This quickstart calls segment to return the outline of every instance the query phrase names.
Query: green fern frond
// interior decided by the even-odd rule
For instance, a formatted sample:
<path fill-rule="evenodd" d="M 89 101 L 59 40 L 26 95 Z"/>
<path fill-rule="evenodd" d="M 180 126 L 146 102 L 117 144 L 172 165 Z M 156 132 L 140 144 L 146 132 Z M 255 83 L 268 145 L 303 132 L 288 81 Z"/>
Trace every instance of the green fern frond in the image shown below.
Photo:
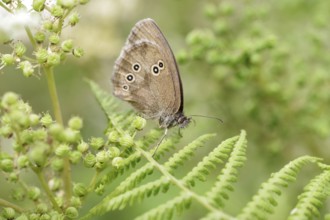
<path fill-rule="evenodd" d="M 320 218 L 319 209 L 323 207 L 324 202 L 329 195 L 330 181 L 330 171 L 327 170 L 322 173 L 311 180 L 309 184 L 304 188 L 304 192 L 298 196 L 298 202 L 296 206 L 292 211 L 288 219 L 290 220 L 294 220 L 311 219 L 315 217 Z"/>
<path fill-rule="evenodd" d="M 210 191 L 205 194 L 210 199 L 216 204 L 221 207 L 224 206 L 223 200 L 229 198 L 228 191 L 234 191 L 232 186 L 237 180 L 237 175 L 238 173 L 237 168 L 242 167 L 246 159 L 246 150 L 247 144 L 245 131 L 242 131 L 239 138 L 235 144 L 231 154 L 228 161 L 225 166 L 222 170 L 220 175 L 217 178 L 217 180 L 214 185 Z"/>
<path fill-rule="evenodd" d="M 309 156 L 304 156 L 296 159 L 288 164 L 278 172 L 271 175 L 267 182 L 263 183 L 259 191 L 258 192 L 242 211 L 238 218 L 241 219 L 267 219 L 269 215 L 274 212 L 274 208 L 277 204 L 277 198 L 281 193 L 281 187 L 287 187 L 289 183 L 295 181 L 297 175 L 300 171 L 303 166 L 309 163 L 317 163 L 321 159 Z"/>
<path fill-rule="evenodd" d="M 194 155 L 196 149 L 202 146 L 206 141 L 215 136 L 215 134 L 205 134 L 196 139 L 192 142 L 183 148 L 178 152 L 173 155 L 164 165 L 164 166 L 168 168 L 169 172 L 171 172 L 171 170 L 175 169 L 179 166 L 183 165 L 185 161 L 186 161 L 191 157 Z"/>
<path fill-rule="evenodd" d="M 197 179 L 201 180 L 199 181 L 204 181 L 206 180 L 206 176 L 210 173 L 210 169 L 214 169 L 216 166 L 216 164 L 220 164 L 224 163 L 224 160 L 227 159 L 234 145 L 238 139 L 240 137 L 236 136 L 235 136 L 224 141 L 210 152 L 207 156 L 204 157 L 202 161 L 198 163 L 196 167 L 195 167 L 183 178 L 183 182 L 185 182 L 187 186 L 188 185 L 194 186 L 195 181 Z"/>
<path fill-rule="evenodd" d="M 155 181 L 147 183 L 141 186 L 135 188 L 129 191 L 127 191 L 117 196 L 103 199 L 101 203 L 91 209 L 87 215 L 82 218 L 87 219 L 97 215 L 101 215 L 109 211 L 113 210 L 122 209 L 129 205 L 131 205 L 136 202 L 140 202 L 147 197 L 151 195 L 157 195 L 160 190 L 167 191 L 170 181 L 167 177 L 163 177 Z"/>
<path fill-rule="evenodd" d="M 98 84 L 88 79 L 86 79 L 86 81 L 89 85 L 93 93 L 103 110 L 107 116 L 113 114 L 114 114 L 115 111 L 114 111 L 118 106 L 118 105 L 115 101 L 112 96 L 109 96 L 109 94 L 101 89 Z"/>
<path fill-rule="evenodd" d="M 175 212 L 179 214 L 183 212 L 184 210 L 188 209 L 191 203 L 192 199 L 191 194 L 187 193 L 182 193 L 181 195 L 174 198 L 161 205 L 156 208 L 151 210 L 140 216 L 136 218 L 136 220 L 157 219 L 172 219 L 173 216 Z"/>

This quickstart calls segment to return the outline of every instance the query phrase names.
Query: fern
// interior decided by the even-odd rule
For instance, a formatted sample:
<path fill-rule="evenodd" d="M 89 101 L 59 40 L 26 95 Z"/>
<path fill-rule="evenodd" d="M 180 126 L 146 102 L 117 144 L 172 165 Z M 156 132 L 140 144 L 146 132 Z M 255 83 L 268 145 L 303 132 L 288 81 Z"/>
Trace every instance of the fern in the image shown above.
<path fill-rule="evenodd" d="M 223 199 L 229 199 L 228 191 L 233 191 L 232 184 L 236 182 L 238 173 L 237 168 L 242 167 L 246 159 L 246 141 L 245 137 L 246 135 L 244 131 L 242 131 L 239 140 L 236 142 L 232 152 L 229 159 L 221 173 L 218 177 L 213 187 L 206 195 L 209 198 L 216 204 L 221 207 L 224 206 Z"/>
<path fill-rule="evenodd" d="M 304 192 L 298 196 L 298 202 L 296 206 L 292 211 L 288 219 L 293 220 L 311 219 L 314 217 L 320 217 L 319 209 L 323 206 L 325 200 L 330 194 L 329 190 L 330 186 L 330 170 L 325 170 L 325 171 L 311 180 L 309 184 L 304 188 Z"/>
<path fill-rule="evenodd" d="M 171 219 L 175 214 L 179 214 L 189 209 L 193 202 L 204 208 L 206 212 L 202 219 L 267 219 L 273 213 L 283 189 L 296 180 L 297 175 L 303 166 L 309 163 L 317 163 L 325 171 L 308 185 L 298 199 L 298 203 L 290 216 L 291 219 L 307 218 L 317 214 L 325 199 L 330 193 L 324 193 L 329 183 L 328 165 L 319 163 L 320 159 L 307 156 L 301 157 L 289 163 L 277 173 L 272 174 L 268 181 L 262 184 L 259 190 L 253 198 L 242 210 L 237 217 L 228 214 L 222 210 L 230 196 L 230 192 L 234 190 L 234 183 L 238 181 L 239 168 L 243 166 L 246 159 L 246 150 L 247 144 L 245 130 L 241 131 L 240 135 L 225 140 L 204 157 L 182 177 L 178 177 L 176 171 L 194 157 L 197 149 L 205 145 L 208 140 L 216 135 L 208 134 L 202 135 L 178 151 L 179 135 L 172 135 L 162 142 L 155 157 L 152 157 L 153 149 L 149 147 L 156 143 L 162 133 L 160 130 L 152 130 L 134 142 L 132 146 L 125 149 L 120 167 L 111 170 L 106 174 L 100 177 L 97 185 L 108 185 L 118 176 L 122 174 L 127 175 L 116 187 L 87 213 L 82 219 L 91 218 L 98 215 L 102 215 L 113 210 L 120 210 L 142 201 L 151 196 L 159 196 L 160 192 L 166 193 L 171 187 L 179 191 L 178 195 L 151 209 L 136 219 Z M 100 88 L 90 82 L 92 89 L 110 121 L 108 132 L 117 131 L 122 135 L 129 133 L 134 138 L 136 133 L 131 123 L 134 118 L 130 113 L 122 117 L 116 114 L 112 108 L 117 107 L 105 92 L 99 92 Z M 197 193 L 193 190 L 198 181 L 206 181 L 211 172 L 220 166 L 223 165 L 212 187 L 203 193 Z M 143 163 L 139 168 L 128 174 L 128 170 L 135 166 L 139 163 Z M 170 154 L 167 160 L 163 158 L 164 162 L 160 162 L 161 157 L 165 157 L 165 153 Z M 152 180 L 154 173 L 158 173 L 157 179 Z M 149 180 L 145 182 L 147 175 Z"/>
<path fill-rule="evenodd" d="M 258 192 L 242 211 L 238 218 L 241 219 L 268 219 L 269 214 L 273 213 L 275 205 L 277 207 L 277 199 L 280 194 L 281 196 L 282 187 L 287 187 L 289 183 L 295 181 L 297 175 L 303 166 L 309 163 L 317 163 L 320 159 L 313 157 L 307 156 L 303 156 L 291 162 L 279 171 L 279 172 L 272 174 L 269 180 L 263 184 Z"/>

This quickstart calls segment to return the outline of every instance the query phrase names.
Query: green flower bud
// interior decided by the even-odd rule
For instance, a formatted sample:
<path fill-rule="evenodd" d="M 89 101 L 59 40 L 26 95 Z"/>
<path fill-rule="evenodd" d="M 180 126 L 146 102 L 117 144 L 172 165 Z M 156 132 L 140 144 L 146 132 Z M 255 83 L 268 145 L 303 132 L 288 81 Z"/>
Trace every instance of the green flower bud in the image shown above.
<path fill-rule="evenodd" d="M 26 47 L 25 46 L 22 42 L 19 42 L 15 44 L 14 49 L 15 54 L 19 57 L 23 56 L 26 51 Z"/>
<path fill-rule="evenodd" d="M 59 158 L 55 158 L 51 163 L 51 166 L 52 170 L 59 172 L 63 170 L 64 164 L 64 163 L 63 159 Z"/>
<path fill-rule="evenodd" d="M 24 214 L 22 214 L 15 219 L 16 220 L 29 220 L 27 216 Z"/>
<path fill-rule="evenodd" d="M 88 3 L 90 1 L 88 0 L 79 0 L 79 4 L 84 5 Z"/>
<path fill-rule="evenodd" d="M 96 155 L 96 160 L 99 162 L 104 163 L 108 161 L 110 159 L 107 151 L 101 150 L 103 151 L 98 152 Z"/>
<path fill-rule="evenodd" d="M 50 9 L 52 15 L 55 17 L 62 17 L 64 13 L 64 11 L 62 7 L 58 5 L 54 5 L 51 9 L 51 11 Z"/>
<path fill-rule="evenodd" d="M 119 144 L 124 147 L 126 148 L 131 147 L 134 145 L 134 141 L 132 137 L 129 134 L 125 134 L 121 136 L 119 140 Z"/>
<path fill-rule="evenodd" d="M 53 120 L 50 114 L 49 113 L 45 113 L 43 117 L 41 117 L 40 122 L 43 126 L 48 127 L 53 123 Z"/>
<path fill-rule="evenodd" d="M 40 142 L 30 150 L 28 156 L 31 163 L 35 164 L 35 165 L 40 167 L 44 166 L 47 161 L 47 155 L 49 150 L 49 146 L 41 142 Z"/>
<path fill-rule="evenodd" d="M 52 53 L 48 54 L 47 60 L 47 64 L 53 66 L 60 64 L 60 54 L 56 53 Z"/>
<path fill-rule="evenodd" d="M 55 154 L 58 156 L 63 157 L 68 156 L 71 150 L 69 146 L 65 144 L 62 144 L 58 146 L 55 150 Z"/>
<path fill-rule="evenodd" d="M 68 125 L 71 129 L 76 130 L 80 130 L 82 128 L 83 124 L 83 122 L 81 118 L 76 116 L 74 117 L 73 117 L 69 120 Z"/>
<path fill-rule="evenodd" d="M 36 211 L 41 214 L 48 212 L 48 208 L 46 204 L 44 203 L 40 203 L 42 204 L 38 204 L 36 208 Z"/>
<path fill-rule="evenodd" d="M 73 48 L 73 42 L 70 38 L 69 40 L 66 40 L 62 42 L 61 47 L 64 52 L 70 52 Z"/>
<path fill-rule="evenodd" d="M 34 10 L 38 12 L 42 11 L 45 7 L 44 2 L 45 4 L 45 0 L 33 0 L 33 5 L 32 5 Z"/>
<path fill-rule="evenodd" d="M 40 215 L 36 213 L 31 213 L 29 216 L 29 220 L 40 220 Z"/>
<path fill-rule="evenodd" d="M 75 196 L 82 197 L 84 197 L 87 193 L 87 187 L 82 183 L 78 183 L 74 184 L 73 188 L 73 192 Z"/>
<path fill-rule="evenodd" d="M 79 151 L 74 151 L 70 152 L 69 158 L 70 160 L 73 164 L 77 164 L 80 160 L 82 157 L 82 153 Z"/>
<path fill-rule="evenodd" d="M 48 31 L 51 31 L 53 28 L 53 23 L 49 20 L 45 20 L 43 23 L 43 28 Z"/>
<path fill-rule="evenodd" d="M 110 147 L 108 151 L 109 157 L 112 158 L 118 157 L 120 154 L 120 150 L 116 147 Z"/>
<path fill-rule="evenodd" d="M 84 157 L 84 165 L 88 168 L 94 167 L 94 166 L 96 162 L 96 158 L 93 154 L 89 153 Z"/>
<path fill-rule="evenodd" d="M 228 15 L 232 14 L 233 10 L 233 6 L 228 2 L 223 2 L 222 5 L 221 3 L 219 8 L 221 13 L 225 15 Z"/>
<path fill-rule="evenodd" d="M 114 143 L 118 142 L 119 138 L 119 133 L 116 131 L 111 131 L 108 136 L 108 140 L 113 143 Z"/>
<path fill-rule="evenodd" d="M 79 14 L 77 12 L 73 12 L 70 16 L 68 20 L 69 20 L 69 24 L 72 26 L 74 26 L 79 22 L 80 18 Z"/>
<path fill-rule="evenodd" d="M 8 180 L 11 182 L 16 183 L 18 181 L 19 177 L 19 175 L 17 173 L 11 172 L 8 177 Z"/>
<path fill-rule="evenodd" d="M 0 127 L 0 136 L 7 137 L 5 138 L 9 138 L 13 135 L 13 131 L 11 127 L 7 125 L 2 125 L 4 126 Z"/>
<path fill-rule="evenodd" d="M 41 64 L 46 62 L 48 58 L 48 52 L 47 50 L 43 48 L 39 48 L 34 54 L 38 62 L 39 63 Z"/>
<path fill-rule="evenodd" d="M 12 198 L 17 201 L 23 201 L 25 199 L 26 195 L 24 189 L 23 189 L 20 187 L 16 187 L 12 190 L 14 191 L 11 193 Z"/>
<path fill-rule="evenodd" d="M 146 120 L 144 118 L 140 117 L 136 117 L 132 123 L 134 128 L 137 130 L 141 130 L 145 127 L 146 123 Z"/>
<path fill-rule="evenodd" d="M 24 155 L 20 155 L 17 159 L 17 164 L 18 168 L 25 168 L 29 165 L 29 161 L 28 156 Z"/>
<path fill-rule="evenodd" d="M 2 215 L 5 219 L 14 219 L 15 215 L 16 214 L 14 209 L 13 208 L 5 207 L 7 208 L 3 208 Z"/>
<path fill-rule="evenodd" d="M 57 4 L 59 4 L 64 8 L 68 9 L 72 9 L 78 2 L 78 0 L 57 0 Z"/>
<path fill-rule="evenodd" d="M 37 43 L 43 43 L 45 39 L 45 34 L 43 32 L 39 31 L 35 33 L 34 38 Z"/>
<path fill-rule="evenodd" d="M 40 197 L 41 193 L 40 189 L 37 187 L 30 187 L 28 191 L 28 198 L 34 201 L 35 201 Z"/>
<path fill-rule="evenodd" d="M 56 45 L 60 42 L 60 38 L 59 35 L 55 34 L 51 34 L 53 35 L 49 36 L 49 42 L 54 45 Z"/>
<path fill-rule="evenodd" d="M 11 54 L 3 54 L 1 57 L 1 64 L 4 65 L 8 66 L 9 65 L 13 65 L 15 63 L 15 59 L 13 55 Z"/>
<path fill-rule="evenodd" d="M 204 12 L 206 16 L 210 18 L 214 18 L 217 14 L 217 7 L 213 4 L 209 4 L 211 3 L 207 4 L 206 5 L 204 9 Z"/>
<path fill-rule="evenodd" d="M 121 168 L 123 164 L 124 161 L 122 157 L 115 157 L 112 161 L 112 166 L 114 166 L 116 168 Z"/>
<path fill-rule="evenodd" d="M 1 105 L 6 108 L 7 108 L 14 105 L 18 103 L 19 97 L 18 95 L 12 92 L 8 92 L 4 94 L 1 101 Z"/>
<path fill-rule="evenodd" d="M 90 146 L 95 149 L 97 150 L 103 147 L 104 145 L 104 139 L 100 137 L 92 137 L 90 141 Z"/>
<path fill-rule="evenodd" d="M 34 71 L 34 69 L 32 65 L 29 61 L 23 61 L 19 63 L 18 66 L 23 72 L 23 74 L 25 77 L 29 77 L 33 75 Z"/>
<path fill-rule="evenodd" d="M 4 160 L 3 158 L 0 162 L 0 166 L 2 171 L 3 170 L 5 172 L 12 172 L 14 168 L 14 164 L 12 159 L 6 158 Z"/>
<path fill-rule="evenodd" d="M 66 128 L 62 134 L 62 136 L 63 140 L 67 142 L 72 143 L 79 141 L 80 137 L 80 135 L 79 131 L 74 130 L 70 128 Z"/>
<path fill-rule="evenodd" d="M 57 191 L 61 188 L 63 184 L 62 185 L 62 180 L 58 178 L 53 178 L 55 179 L 51 179 L 48 183 L 50 190 L 55 191 Z"/>
<path fill-rule="evenodd" d="M 71 196 L 70 203 L 73 207 L 80 208 L 82 206 L 82 202 L 80 198 L 75 196 L 73 196 L 72 198 Z"/>
<path fill-rule="evenodd" d="M 51 216 L 49 214 L 45 213 L 43 215 L 42 213 L 39 219 L 40 220 L 50 220 L 51 218 Z"/>
<path fill-rule="evenodd" d="M 81 48 L 75 48 L 75 50 L 74 48 L 72 52 L 75 57 L 79 58 L 83 56 L 84 54 L 84 50 Z"/>
<path fill-rule="evenodd" d="M 68 207 L 65 211 L 65 216 L 70 219 L 74 219 L 78 217 L 79 216 L 78 213 L 77 209 L 74 207 Z"/>
<path fill-rule="evenodd" d="M 89 145 L 85 142 L 82 141 L 82 143 L 81 141 L 77 147 L 78 151 L 82 152 L 83 153 L 87 151 L 89 147 Z"/>
<path fill-rule="evenodd" d="M 40 119 L 39 115 L 35 114 L 30 114 L 29 117 L 29 121 L 31 125 L 32 126 L 36 126 L 39 122 L 39 117 Z"/>
<path fill-rule="evenodd" d="M 50 134 L 57 138 L 59 138 L 63 132 L 64 131 L 63 126 L 58 123 L 53 123 L 55 124 L 50 124 L 49 126 L 49 130 Z"/>

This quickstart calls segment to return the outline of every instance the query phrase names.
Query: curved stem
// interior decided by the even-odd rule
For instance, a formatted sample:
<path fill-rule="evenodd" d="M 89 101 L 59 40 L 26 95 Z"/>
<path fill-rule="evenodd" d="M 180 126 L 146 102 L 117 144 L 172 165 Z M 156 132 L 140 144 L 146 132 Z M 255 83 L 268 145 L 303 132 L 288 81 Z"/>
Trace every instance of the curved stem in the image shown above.
<path fill-rule="evenodd" d="M 25 210 L 20 207 L 6 200 L 0 198 L 0 206 L 3 207 L 8 207 L 12 208 L 16 211 L 20 213 L 25 212 L 23 211 Z"/>
<path fill-rule="evenodd" d="M 55 210 L 56 208 L 56 211 L 61 212 L 61 210 L 56 201 L 53 194 L 48 186 L 44 177 L 40 171 L 41 170 L 35 169 L 33 169 L 35 172 L 41 184 L 41 185 L 45 191 Z"/>

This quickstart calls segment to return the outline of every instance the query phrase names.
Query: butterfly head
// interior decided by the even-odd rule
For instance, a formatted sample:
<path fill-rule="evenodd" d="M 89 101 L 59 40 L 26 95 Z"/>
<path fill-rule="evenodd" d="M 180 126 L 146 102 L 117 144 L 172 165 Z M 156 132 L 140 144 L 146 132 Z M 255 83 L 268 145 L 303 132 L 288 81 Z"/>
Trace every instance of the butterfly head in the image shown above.
<path fill-rule="evenodd" d="M 179 112 L 173 115 L 169 115 L 161 116 L 159 119 L 159 124 L 161 128 L 169 128 L 173 127 L 178 126 L 181 128 L 185 128 L 190 123 L 191 119 L 190 117 L 186 117 L 182 112 Z"/>

